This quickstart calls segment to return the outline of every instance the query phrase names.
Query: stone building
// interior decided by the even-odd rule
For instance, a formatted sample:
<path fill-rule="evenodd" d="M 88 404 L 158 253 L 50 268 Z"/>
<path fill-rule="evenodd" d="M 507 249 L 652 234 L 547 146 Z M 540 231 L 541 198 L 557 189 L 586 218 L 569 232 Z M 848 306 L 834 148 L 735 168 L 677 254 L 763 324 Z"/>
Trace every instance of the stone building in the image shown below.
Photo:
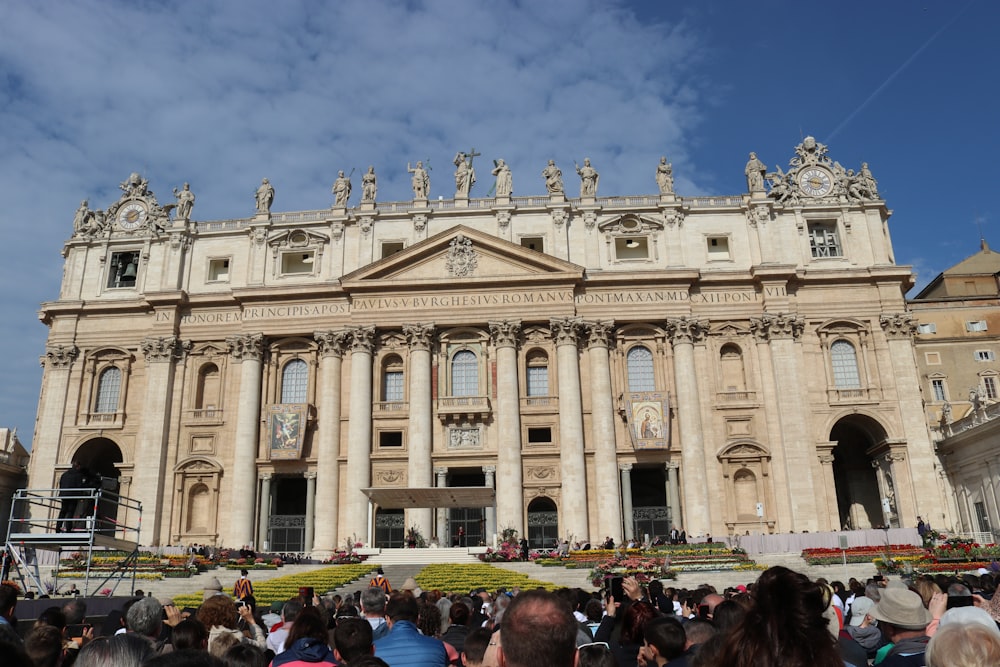
<path fill-rule="evenodd" d="M 0 536 L 6 539 L 11 511 L 13 494 L 26 486 L 28 479 L 27 473 L 30 455 L 21 443 L 17 435 L 17 429 L 0 428 Z"/>
<path fill-rule="evenodd" d="M 658 195 L 600 196 L 598 164 L 583 163 L 580 198 L 566 198 L 561 171 L 552 160 L 543 172 L 545 194 L 513 197 L 509 167 L 497 161 L 498 197 L 478 199 L 467 191 L 476 179 L 457 173 L 454 199 L 427 199 L 428 179 L 420 164 L 412 168 L 415 200 L 376 202 L 376 172 L 365 173 L 361 202 L 351 206 L 349 183 L 335 183 L 335 206 L 321 211 L 270 212 L 275 187 L 264 179 L 251 217 L 219 221 L 192 220 L 192 191 L 177 191 L 177 214 L 160 204 L 138 173 L 121 184 L 122 197 L 99 212 L 82 203 L 65 247 L 65 276 L 58 299 L 42 305 L 41 318 L 49 330 L 30 483 L 49 487 L 77 457 L 144 504 L 143 538 L 146 543 L 211 543 L 327 554 L 349 539 L 382 546 L 400 544 L 409 526 L 443 544 L 484 540 L 507 527 L 526 534 L 533 544 L 666 533 L 672 523 L 694 536 L 909 525 L 941 505 L 904 296 L 912 271 L 894 263 L 886 207 L 865 164 L 856 174 L 829 159 L 826 147 L 807 137 L 784 170 L 769 171 L 753 154 L 746 166 L 746 194 L 684 198 L 674 193 L 671 164 L 650 165 Z M 455 163 L 471 171 L 473 154 Z"/>
<path fill-rule="evenodd" d="M 1000 348 L 1000 254 L 991 250 L 984 239 L 979 251 L 938 275 L 907 304 L 917 324 L 916 347 L 918 368 L 924 392 L 926 417 L 937 445 L 941 483 L 945 485 L 954 524 L 938 523 L 941 527 L 972 533 L 994 534 L 988 538 L 993 542 L 999 533 L 1000 459 L 996 445 L 998 425 L 993 421 L 1000 412 L 1000 366 L 995 355 Z"/>

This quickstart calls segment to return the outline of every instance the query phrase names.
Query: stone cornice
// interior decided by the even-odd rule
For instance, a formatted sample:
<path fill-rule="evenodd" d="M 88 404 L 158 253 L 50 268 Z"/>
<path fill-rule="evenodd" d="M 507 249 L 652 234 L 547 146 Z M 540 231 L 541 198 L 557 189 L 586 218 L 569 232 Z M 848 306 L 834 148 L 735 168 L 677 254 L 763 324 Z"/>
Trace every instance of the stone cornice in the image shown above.
<path fill-rule="evenodd" d="M 514 320 L 505 320 L 501 321 L 490 321 L 488 325 L 490 333 L 497 347 L 512 347 L 517 348 L 520 339 L 521 329 L 521 325 L 520 321 Z"/>

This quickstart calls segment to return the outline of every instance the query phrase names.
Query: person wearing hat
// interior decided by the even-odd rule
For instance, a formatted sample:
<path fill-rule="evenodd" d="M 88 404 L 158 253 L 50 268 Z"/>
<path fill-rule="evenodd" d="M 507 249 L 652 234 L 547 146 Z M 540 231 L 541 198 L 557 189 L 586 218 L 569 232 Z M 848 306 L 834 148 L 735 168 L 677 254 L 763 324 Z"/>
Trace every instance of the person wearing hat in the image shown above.
<path fill-rule="evenodd" d="M 370 579 L 369 586 L 372 587 L 377 587 L 382 588 L 385 594 L 388 595 L 393 591 L 392 587 L 384 575 L 383 568 L 379 567 L 375 576 Z"/>
<path fill-rule="evenodd" d="M 217 577 L 212 577 L 203 590 L 203 600 L 207 600 L 211 597 L 222 594 L 223 586 Z"/>
<path fill-rule="evenodd" d="M 929 638 L 926 634 L 926 629 L 931 620 L 931 614 L 924 606 L 919 595 L 907 589 L 895 588 L 887 588 L 882 593 L 881 600 L 870 610 L 869 615 L 878 621 L 880 629 L 893 645 L 881 663 L 882 667 L 923 667 L 925 663 L 925 653 Z"/>
<path fill-rule="evenodd" d="M 848 635 L 864 648 L 870 660 L 874 657 L 877 651 L 884 643 L 881 631 L 870 616 L 870 612 L 876 603 L 868 597 L 859 596 L 852 602 L 849 622 L 844 628 Z"/>
<path fill-rule="evenodd" d="M 404 582 L 404 584 L 400 587 L 399 591 L 410 591 L 414 597 L 418 597 L 422 594 L 422 590 L 417 583 L 413 577 L 408 577 Z"/>

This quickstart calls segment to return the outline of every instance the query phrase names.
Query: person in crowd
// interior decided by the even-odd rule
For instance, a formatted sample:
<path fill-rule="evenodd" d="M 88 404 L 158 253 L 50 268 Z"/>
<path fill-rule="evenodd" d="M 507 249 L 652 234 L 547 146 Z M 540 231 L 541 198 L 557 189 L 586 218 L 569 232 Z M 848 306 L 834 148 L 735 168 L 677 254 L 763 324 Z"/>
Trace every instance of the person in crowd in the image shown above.
<path fill-rule="evenodd" d="M 214 656 L 221 657 L 229 647 L 230 642 L 221 641 L 225 636 L 237 640 L 232 643 L 239 643 L 245 640 L 261 648 L 265 648 L 265 639 L 263 631 L 256 622 L 248 607 L 244 605 L 237 608 L 233 601 L 225 595 L 218 595 L 205 600 L 196 613 L 196 619 L 209 630 L 208 649 Z M 240 629 L 240 619 L 244 623 L 249 634 Z"/>
<path fill-rule="evenodd" d="M 924 656 L 927 667 L 994 667 L 1000 664 L 1000 634 L 996 630 L 995 623 L 993 629 L 975 622 L 944 625 L 942 617 L 942 625 L 929 642 Z"/>
<path fill-rule="evenodd" d="M 281 654 L 286 648 L 287 639 L 297 617 L 305 607 L 300 598 L 291 598 L 282 605 L 281 617 L 282 621 L 280 626 L 273 628 L 267 638 L 265 647 L 271 650 L 277 655 Z"/>
<path fill-rule="evenodd" d="M 248 577 L 248 570 L 242 569 L 240 572 L 240 576 L 234 584 L 233 599 L 246 602 L 253 598 L 253 587 L 252 583 Z"/>
<path fill-rule="evenodd" d="M 326 620 L 314 605 L 303 609 L 298 615 L 286 640 L 287 650 L 277 655 L 271 663 L 271 667 L 307 667 L 311 665 L 333 665 L 337 664 L 333 653 L 327 644 L 327 627 Z"/>
<path fill-rule="evenodd" d="M 164 608 L 155 598 L 143 597 L 130 606 L 126 614 L 126 623 L 128 630 L 148 640 L 156 654 L 167 652 L 173 648 L 160 637 L 163 624 Z"/>
<path fill-rule="evenodd" d="M 369 587 L 378 587 L 382 589 L 385 595 L 389 595 L 393 590 L 387 578 L 385 577 L 383 569 L 380 567 L 377 571 L 376 575 L 372 577 L 369 583 Z"/>
<path fill-rule="evenodd" d="M 607 643 L 603 642 L 591 642 L 578 647 L 577 667 L 617 667 L 616 660 Z"/>
<path fill-rule="evenodd" d="M 0 641 L 11 643 L 18 647 L 23 647 L 23 641 L 16 631 L 16 622 L 15 611 L 17 600 L 17 589 L 7 584 L 0 584 Z"/>
<path fill-rule="evenodd" d="M 477 628 L 470 631 L 466 637 L 463 646 L 463 650 L 461 654 L 461 664 L 465 667 L 482 667 L 485 654 L 494 633 L 490 630 L 485 628 Z"/>
<path fill-rule="evenodd" d="M 644 643 L 639 652 L 639 662 L 647 667 L 662 667 L 684 655 L 686 643 L 686 638 L 683 626 L 675 616 L 660 616 L 652 619 L 647 622 L 643 630 Z"/>
<path fill-rule="evenodd" d="M 880 664 L 884 667 L 896 667 L 923 666 L 928 639 L 926 629 L 932 618 L 931 613 L 925 608 L 919 595 L 907 589 L 888 588 L 883 591 L 880 600 L 868 614 L 878 621 L 880 630 L 893 645 Z"/>
<path fill-rule="evenodd" d="M 447 667 L 448 657 L 443 641 L 430 637 L 425 637 L 419 633 L 417 626 L 419 611 L 417 600 L 410 593 L 402 592 L 391 595 L 386 608 L 390 629 L 389 633 L 374 643 L 376 656 L 388 663 L 392 667 Z"/>
<path fill-rule="evenodd" d="M 553 594 L 540 590 L 522 592 L 515 597 L 505 613 L 501 628 L 492 641 L 495 645 L 497 663 L 503 667 L 574 667 L 576 655 L 576 639 L 578 625 L 570 607 Z M 483 661 L 489 662 L 489 651 Z"/>
<path fill-rule="evenodd" d="M 419 604 L 418 620 L 417 623 L 418 629 L 423 636 L 430 637 L 441 640 L 442 636 L 441 628 L 442 622 L 440 612 L 435 605 L 424 602 L 423 604 Z M 460 653 L 454 646 L 449 643 L 443 643 L 448 656 L 448 663 L 451 665 L 458 665 L 460 660 Z"/>
<path fill-rule="evenodd" d="M 52 625 L 36 624 L 24 639 L 24 650 L 31 659 L 36 667 L 58 667 L 62 664 L 65 651 L 62 629 Z"/>
<path fill-rule="evenodd" d="M 130 633 L 123 633 L 108 637 L 100 637 L 90 642 L 81 649 L 73 667 L 141 667 L 149 660 L 155 656 L 152 644 L 146 639 L 136 634 Z"/>
<path fill-rule="evenodd" d="M 371 586 L 363 591 L 361 597 L 361 610 L 365 619 L 370 625 L 372 632 L 373 640 L 379 639 L 387 634 L 389 630 L 385 616 L 386 594 L 383 588 L 379 586 Z"/>
<path fill-rule="evenodd" d="M 267 658 L 268 653 L 256 646 L 244 643 L 241 643 L 229 648 L 223 657 L 223 662 L 226 667 L 266 667 L 270 664 Z"/>
<path fill-rule="evenodd" d="M 171 641 L 175 651 L 188 649 L 207 650 L 208 636 L 208 632 L 204 625 L 195 618 L 187 618 L 178 623 L 172 630 Z"/>
<path fill-rule="evenodd" d="M 342 664 L 349 663 L 360 657 L 373 655 L 374 648 L 372 627 L 369 622 L 359 618 L 345 618 L 338 622 L 334 631 L 334 650 L 335 658 Z"/>

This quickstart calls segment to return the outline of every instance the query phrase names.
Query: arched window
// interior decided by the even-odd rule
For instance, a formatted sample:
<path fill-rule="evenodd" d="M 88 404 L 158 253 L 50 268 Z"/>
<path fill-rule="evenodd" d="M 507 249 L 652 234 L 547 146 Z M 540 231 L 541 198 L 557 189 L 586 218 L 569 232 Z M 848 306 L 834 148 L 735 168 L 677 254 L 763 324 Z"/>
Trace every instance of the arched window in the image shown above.
<path fill-rule="evenodd" d="M 548 357 L 543 350 L 534 350 L 527 355 L 526 382 L 527 396 L 532 397 L 545 396 L 549 396 Z"/>
<path fill-rule="evenodd" d="M 635 346 L 628 351 L 626 359 L 627 367 L 628 391 L 633 392 L 655 391 L 655 385 L 652 352 L 644 346 Z"/>
<path fill-rule="evenodd" d="M 452 360 L 451 374 L 452 396 L 477 396 L 479 392 L 478 367 L 478 359 L 473 351 L 461 350 L 455 354 Z"/>
<path fill-rule="evenodd" d="M 281 402 L 287 404 L 307 402 L 307 394 L 308 367 L 306 362 L 300 359 L 294 359 L 285 365 L 282 375 L 281 396 Z"/>
<path fill-rule="evenodd" d="M 830 350 L 833 373 L 834 386 L 841 389 L 860 388 L 861 386 L 855 347 L 848 341 L 841 339 L 836 341 L 831 345 Z"/>
<path fill-rule="evenodd" d="M 745 374 L 742 353 L 739 347 L 734 344 L 727 344 L 722 346 L 720 353 L 720 362 L 722 377 L 722 386 L 724 391 L 741 391 L 745 389 Z"/>
<path fill-rule="evenodd" d="M 95 409 L 94 412 L 99 413 L 114 413 L 118 411 L 119 406 L 122 375 L 120 369 L 112 366 L 102 371 L 99 378 Z"/>
<path fill-rule="evenodd" d="M 398 355 L 390 355 L 383 361 L 382 390 L 382 400 L 386 402 L 402 402 L 404 399 L 404 378 L 403 361 Z"/>
<path fill-rule="evenodd" d="M 199 370 L 198 383 L 196 394 L 196 409 L 214 410 L 219 404 L 220 380 L 219 368 L 213 363 L 207 363 Z"/>

